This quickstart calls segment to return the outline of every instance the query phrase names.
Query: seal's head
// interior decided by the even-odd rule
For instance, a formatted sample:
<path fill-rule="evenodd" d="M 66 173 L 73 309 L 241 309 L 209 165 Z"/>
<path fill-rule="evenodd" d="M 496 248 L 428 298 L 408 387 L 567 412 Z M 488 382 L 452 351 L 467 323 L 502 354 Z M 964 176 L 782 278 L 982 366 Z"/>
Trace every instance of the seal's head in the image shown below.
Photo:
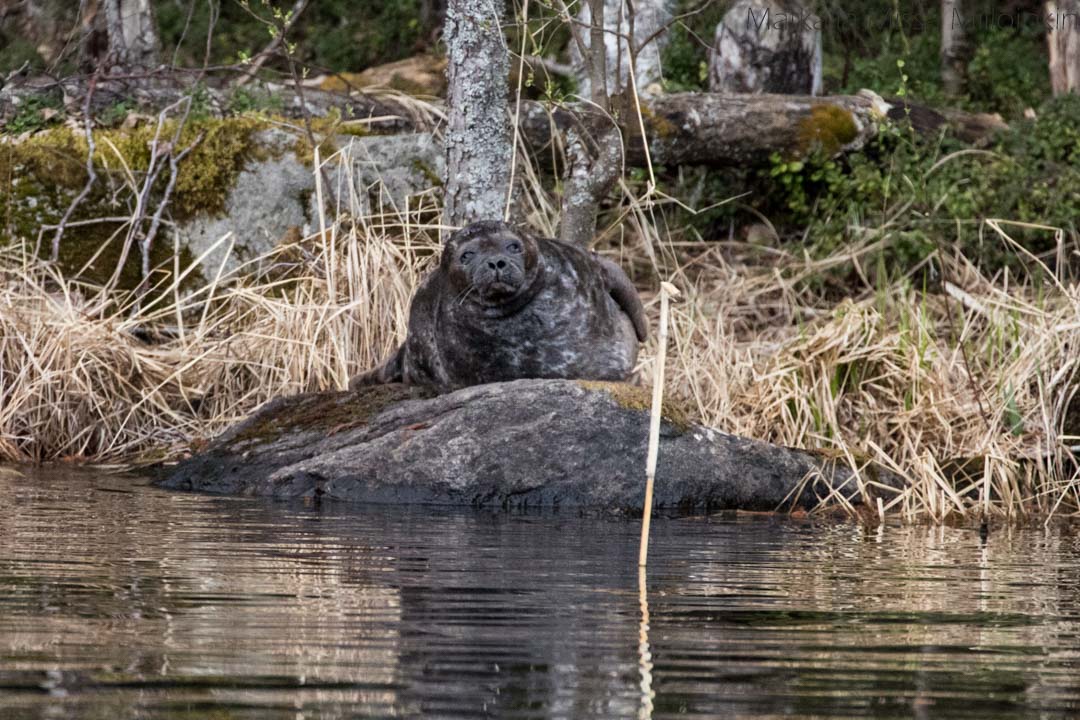
<path fill-rule="evenodd" d="M 471 224 L 453 234 L 444 249 L 441 264 L 451 286 L 463 298 L 473 299 L 486 306 L 504 305 L 520 298 L 533 284 L 537 276 L 539 251 L 535 239 L 528 234 L 516 231 L 506 223 L 494 221 L 484 221 Z"/>

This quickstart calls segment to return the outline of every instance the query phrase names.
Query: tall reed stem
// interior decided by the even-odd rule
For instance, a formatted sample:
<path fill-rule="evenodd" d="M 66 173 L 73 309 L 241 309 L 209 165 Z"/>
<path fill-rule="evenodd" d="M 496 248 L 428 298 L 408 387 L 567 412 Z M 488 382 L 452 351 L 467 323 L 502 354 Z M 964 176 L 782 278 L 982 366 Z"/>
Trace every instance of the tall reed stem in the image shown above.
<path fill-rule="evenodd" d="M 660 326 L 657 344 L 657 354 L 654 371 L 646 475 L 646 486 L 639 554 L 639 567 L 645 567 L 647 562 L 648 545 L 655 476 L 658 454 L 659 431 L 660 425 L 668 332 L 669 299 L 679 297 L 679 291 L 670 282 L 662 282 L 660 291 L 661 303 Z"/>

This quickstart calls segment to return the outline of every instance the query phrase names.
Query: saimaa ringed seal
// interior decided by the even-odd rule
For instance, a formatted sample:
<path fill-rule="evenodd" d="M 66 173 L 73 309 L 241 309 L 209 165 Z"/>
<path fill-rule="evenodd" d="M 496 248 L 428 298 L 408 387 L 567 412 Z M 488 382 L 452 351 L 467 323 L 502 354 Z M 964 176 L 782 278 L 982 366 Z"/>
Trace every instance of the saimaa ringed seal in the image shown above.
<path fill-rule="evenodd" d="M 499 221 L 476 222 L 454 233 L 445 245 L 438 268 L 424 279 L 411 301 L 407 338 L 381 366 L 353 378 L 349 387 L 397 382 L 434 386 L 443 389 L 524 378 L 556 378 L 624 381 L 633 373 L 640 341 L 646 339 L 645 311 L 633 285 L 618 265 L 585 250 L 557 240 L 535 237 Z"/>

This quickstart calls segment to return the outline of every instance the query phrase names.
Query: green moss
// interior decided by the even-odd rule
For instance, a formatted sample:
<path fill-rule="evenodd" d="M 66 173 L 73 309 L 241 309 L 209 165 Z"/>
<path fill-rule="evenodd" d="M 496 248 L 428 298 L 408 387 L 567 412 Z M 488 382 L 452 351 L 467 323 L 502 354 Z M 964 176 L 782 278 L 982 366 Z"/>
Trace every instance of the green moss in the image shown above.
<path fill-rule="evenodd" d="M 576 383 L 586 390 L 606 393 L 622 408 L 646 412 L 650 412 L 652 407 L 652 393 L 651 389 L 626 383 L 580 380 Z M 691 413 L 669 397 L 664 397 L 661 408 L 661 416 L 681 433 L 688 431 L 694 423 Z"/>
<path fill-rule="evenodd" d="M 266 121 L 251 117 L 234 117 L 190 122 L 181 131 L 178 145 L 182 148 L 188 146 L 201 136 L 201 140 L 179 166 L 174 193 L 171 202 L 171 213 L 175 219 L 184 220 L 201 213 L 216 215 L 224 211 L 227 196 L 249 155 L 252 132 L 268 125 Z M 115 147 L 126 164 L 135 172 L 146 171 L 150 164 L 152 143 L 156 133 L 156 125 L 148 124 L 132 130 L 105 130 L 95 135 L 101 165 L 114 164 L 119 160 L 108 145 Z M 175 131 L 175 123 L 165 123 L 160 138 L 170 138 Z M 160 178 L 163 186 L 168 173 L 164 172 Z M 82 144 L 83 156 L 86 147 Z"/>
<path fill-rule="evenodd" d="M 438 173 L 426 163 L 419 158 L 414 158 L 412 162 L 413 167 L 429 181 L 433 187 L 443 187 L 443 181 Z"/>
<path fill-rule="evenodd" d="M 86 136 L 64 126 L 36 133 L 22 142 L 0 144 L 0 240 L 36 242 L 41 226 L 57 224 L 86 183 Z M 251 133 L 269 124 L 264 120 L 242 117 L 191 122 L 181 133 L 179 147 L 190 145 L 201 134 L 202 139 L 180 165 L 168 213 L 173 220 L 183 221 L 199 214 L 218 214 L 224 211 L 226 198 L 246 160 L 252 155 Z M 132 179 L 140 188 L 150 161 L 155 124 L 129 130 L 105 129 L 94 131 L 96 184 L 69 220 L 78 222 L 131 215 Z M 65 232 L 59 255 L 60 267 L 70 275 L 86 269 L 82 277 L 92 282 L 104 282 L 112 276 L 122 252 L 123 225 L 115 222 L 72 225 Z M 133 249 L 120 273 L 119 288 L 132 289 L 140 283 L 139 253 Z M 151 251 L 151 266 L 162 264 L 171 267 L 172 245 L 162 234 Z M 152 215 L 161 199 L 169 176 L 166 167 L 151 191 L 146 215 Z M 41 253 L 48 254 L 51 230 L 42 235 Z M 165 124 L 160 137 L 170 138 L 176 125 Z M 181 257 L 182 264 L 190 261 L 190 257 Z"/>
<path fill-rule="evenodd" d="M 818 151 L 830 157 L 858 137 L 858 128 L 854 117 L 850 111 L 838 106 L 824 103 L 813 106 L 808 116 L 798 122 L 797 150 L 800 157 Z"/>
<path fill-rule="evenodd" d="M 643 105 L 641 108 L 642 118 L 645 124 L 650 130 L 650 134 L 654 135 L 661 138 L 669 138 L 675 135 L 678 131 L 677 127 L 664 117 L 657 115 Z"/>
<path fill-rule="evenodd" d="M 293 400 L 285 400 L 287 404 L 259 418 L 236 436 L 231 443 L 234 448 L 247 444 L 274 440 L 287 433 L 298 431 L 321 431 L 329 435 L 363 426 L 384 409 L 398 402 L 434 397 L 436 393 L 432 388 L 396 384 L 365 387 L 345 393 L 312 395 Z"/>
<path fill-rule="evenodd" d="M 314 147 L 309 139 L 302 135 L 298 136 L 293 146 L 293 151 L 299 161 L 309 168 L 313 168 L 315 163 L 314 154 Z M 324 159 L 338 150 L 337 144 L 333 141 L 332 136 L 320 136 L 313 126 L 312 131 L 318 145 L 320 158 Z"/>

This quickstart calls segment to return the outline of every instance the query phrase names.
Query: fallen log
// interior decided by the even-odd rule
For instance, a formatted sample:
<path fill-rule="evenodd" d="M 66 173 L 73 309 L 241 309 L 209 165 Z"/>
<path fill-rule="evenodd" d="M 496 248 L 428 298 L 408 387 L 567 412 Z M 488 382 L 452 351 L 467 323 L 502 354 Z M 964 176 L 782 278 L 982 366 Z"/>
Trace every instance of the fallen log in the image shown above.
<path fill-rule="evenodd" d="M 966 142 L 980 144 L 1008 126 L 998 116 L 950 110 L 943 111 L 895 99 L 885 99 L 867 90 L 857 95 L 816 97 L 795 95 L 680 93 L 658 96 L 641 105 L 640 123 L 636 109 L 624 108 L 615 118 L 623 137 L 626 164 L 640 167 L 646 163 L 646 138 L 650 161 L 659 165 L 696 165 L 737 166 L 762 164 L 773 152 L 790 157 L 803 157 L 815 149 L 831 156 L 861 148 L 885 124 L 910 122 L 915 131 L 928 136 L 947 129 Z M 521 125 L 524 138 L 536 148 L 552 143 L 555 129 L 563 133 L 572 127 L 585 127 L 593 137 L 601 137 L 614 120 L 581 102 L 552 109 L 538 102 L 523 104 Z"/>
<path fill-rule="evenodd" d="M 473 387 L 438 396 L 420 388 L 391 385 L 363 388 L 358 391 L 300 395 L 274 400 L 166 474 L 160 484 L 170 489 L 281 498 L 301 497 L 354 502 L 466 505 L 507 507 L 574 507 L 637 512 L 642 507 L 650 397 L 648 390 L 630 385 L 561 380 L 521 380 Z M 873 466 L 863 469 L 861 484 L 846 465 L 822 454 L 745 439 L 694 424 L 677 407 L 665 407 L 655 491 L 655 508 L 666 511 L 701 512 L 729 509 L 764 510 L 812 507 L 832 495 L 856 504 L 871 501 L 876 490 L 901 487 L 901 478 Z"/>
<path fill-rule="evenodd" d="M 406 132 L 429 131 L 441 120 L 441 111 L 429 112 L 426 104 L 399 94 L 384 92 L 330 92 L 314 88 L 297 90 L 290 86 L 268 83 L 253 83 L 244 89 L 254 103 L 263 102 L 286 118 L 297 120 L 305 116 L 322 117 L 334 112 L 344 119 L 364 121 L 367 131 L 388 134 Z M 101 78 L 95 81 L 89 113 L 96 117 L 123 103 L 134 112 L 153 115 L 195 93 L 189 78 L 174 71 L 150 71 L 139 75 Z M 82 114 L 91 85 L 92 76 L 72 76 L 60 79 L 45 76 L 13 79 L 0 87 L 0 131 L 26 107 L 43 106 L 54 110 L 61 108 L 70 116 L 77 117 Z M 229 114 L 235 92 L 230 87 L 200 87 L 197 94 L 201 112 L 218 117 Z"/>
<path fill-rule="evenodd" d="M 647 158 L 657 165 L 740 166 L 762 164 L 774 153 L 797 158 L 817 148 L 831 156 L 858 149 L 877 133 L 880 124 L 909 123 L 919 133 L 932 134 L 948 129 L 966 142 L 980 144 L 1007 126 L 999 116 L 931 108 L 861 90 L 857 95 L 823 97 L 757 94 L 676 93 L 657 96 L 642 104 L 640 122 L 636 108 L 625 105 L 610 117 L 587 103 L 552 104 L 535 101 L 522 102 L 520 123 L 523 139 L 538 152 L 557 139 L 561 145 L 572 128 L 597 138 L 605 137 L 615 124 L 623 137 L 624 161 L 628 166 L 644 167 Z M 265 85 L 258 90 L 275 100 L 280 112 L 295 119 L 306 112 L 318 117 L 332 113 L 364 121 L 366 130 L 379 133 L 438 132 L 444 114 L 439 104 L 411 101 L 401 95 L 327 91 L 306 87 L 301 94 L 289 86 Z M 64 107 L 69 116 L 81 112 L 89 79 L 78 77 L 57 80 L 39 77 L 17 80 L 0 89 L 0 130 L 33 98 Z M 101 112 L 121 101 L 133 102 L 144 112 L 154 112 L 176 101 L 191 90 L 175 77 L 149 84 L 142 78 L 99 81 L 92 99 L 92 112 Z M 228 88 L 202 90 L 209 111 L 221 114 L 230 106 Z"/>

